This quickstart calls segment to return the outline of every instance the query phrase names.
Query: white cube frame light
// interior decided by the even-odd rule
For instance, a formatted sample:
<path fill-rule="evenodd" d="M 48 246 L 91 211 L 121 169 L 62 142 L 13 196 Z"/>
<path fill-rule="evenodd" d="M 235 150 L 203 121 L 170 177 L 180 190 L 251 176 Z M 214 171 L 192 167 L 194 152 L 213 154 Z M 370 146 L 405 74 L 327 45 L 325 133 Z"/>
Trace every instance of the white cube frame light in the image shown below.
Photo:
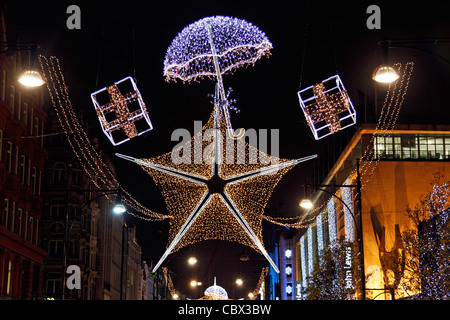
<path fill-rule="evenodd" d="M 298 92 L 299 101 L 307 122 L 311 129 L 316 141 L 334 133 L 353 125 L 356 124 L 356 112 L 345 88 L 339 76 L 335 75 L 317 84 L 306 88 Z"/>
<path fill-rule="evenodd" d="M 109 86 L 101 89 L 91 94 L 91 98 L 93 103 L 103 131 L 114 146 L 118 145 L 153 129 L 153 127 L 147 112 L 146 107 L 135 83 L 132 77 L 127 77 Z"/>

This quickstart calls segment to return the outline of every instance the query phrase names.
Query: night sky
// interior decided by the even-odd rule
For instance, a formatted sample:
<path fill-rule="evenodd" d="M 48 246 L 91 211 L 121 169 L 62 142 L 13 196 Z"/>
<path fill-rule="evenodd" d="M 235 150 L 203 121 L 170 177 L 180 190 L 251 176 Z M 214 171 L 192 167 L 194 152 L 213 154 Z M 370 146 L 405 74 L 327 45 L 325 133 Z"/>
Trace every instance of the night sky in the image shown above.
<path fill-rule="evenodd" d="M 98 130 L 102 147 L 113 153 L 117 152 L 135 157 L 153 157 L 170 151 L 177 142 L 170 141 L 171 132 L 178 128 L 185 128 L 192 132 L 194 120 L 207 121 L 212 110 L 210 94 L 214 93 L 214 81 L 206 79 L 197 84 L 166 83 L 163 76 L 163 58 L 173 38 L 186 26 L 206 16 L 225 15 L 247 20 L 261 29 L 273 44 L 272 56 L 257 61 L 255 66 L 237 70 L 234 74 L 224 76 L 225 87 L 234 89 L 230 98 L 235 99 L 239 114 L 231 113 L 233 128 L 280 129 L 280 156 L 284 158 L 298 158 L 318 153 L 319 159 L 298 165 L 283 178 L 275 190 L 266 209 L 268 215 L 300 215 L 298 202 L 303 195 L 302 183 L 318 180 L 318 172 L 326 173 L 348 138 L 354 133 L 355 127 L 318 141 L 314 139 L 306 123 L 297 98 L 302 75 L 302 89 L 338 73 L 347 89 L 358 115 L 358 124 L 365 122 L 375 123 L 386 91 L 386 86 L 375 86 L 370 76 L 382 57 L 379 41 L 383 39 L 422 39 L 450 37 L 450 2 L 428 2 L 359 1 L 245 1 L 191 1 L 151 2 L 130 0 L 122 2 L 81 1 L 35 2 L 9 1 L 7 11 L 8 40 L 35 41 L 40 45 L 39 54 L 54 55 L 60 58 L 74 107 L 90 115 L 90 130 Z M 251 260 L 247 262 L 238 261 L 243 249 L 241 245 L 215 241 L 208 241 L 187 247 L 170 256 L 164 264 L 176 273 L 173 279 L 176 288 L 189 295 L 194 293 L 186 286 L 193 277 L 205 284 L 196 295 L 212 284 L 214 275 L 232 297 L 245 296 L 255 285 L 262 267 L 266 265 L 264 257 L 247 248 Z M 450 88 L 450 47 L 449 43 L 420 45 L 416 46 L 431 53 L 408 48 L 393 48 L 389 50 L 389 62 L 415 62 L 415 68 L 398 123 L 450 124 L 450 106 L 446 95 Z M 101 133 L 90 98 L 91 93 L 125 77 L 134 75 L 153 124 L 153 131 L 114 148 Z M 139 200 L 153 210 L 167 214 L 162 196 L 150 177 L 136 165 L 114 157 L 119 182 Z M 129 223 L 138 225 L 138 240 L 143 249 L 143 260 L 158 260 L 166 245 L 168 223 L 147 223 L 127 217 Z M 81 9 L 81 30 L 68 30 L 66 26 L 66 7 L 76 3 Z M 381 30 L 370 30 L 366 27 L 367 7 L 375 3 L 381 8 Z M 234 280 L 239 272 L 243 272 L 248 288 L 234 289 Z M 192 251 L 200 259 L 197 267 L 189 267 L 185 261 Z M 308 23 L 308 35 L 305 39 L 305 28 Z M 304 66 L 301 74 L 301 62 L 304 57 Z"/>

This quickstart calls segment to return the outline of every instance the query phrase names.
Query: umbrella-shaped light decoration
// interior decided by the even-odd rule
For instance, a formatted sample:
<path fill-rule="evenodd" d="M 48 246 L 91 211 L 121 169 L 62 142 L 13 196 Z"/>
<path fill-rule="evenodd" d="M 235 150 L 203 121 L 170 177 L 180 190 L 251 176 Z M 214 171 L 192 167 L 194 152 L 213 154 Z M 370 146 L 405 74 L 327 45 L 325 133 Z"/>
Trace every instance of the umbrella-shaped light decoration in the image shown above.
<path fill-rule="evenodd" d="M 232 129 L 229 113 L 229 103 L 225 94 L 222 75 L 235 70 L 243 66 L 253 65 L 261 57 L 269 55 L 272 44 L 263 32 L 258 28 L 245 20 L 223 16 L 205 17 L 185 27 L 172 42 L 167 51 L 164 62 L 164 75 L 167 81 L 180 79 L 185 82 L 196 81 L 205 77 L 211 77 L 216 79 L 218 85 L 222 109 L 227 122 L 227 128 Z"/>

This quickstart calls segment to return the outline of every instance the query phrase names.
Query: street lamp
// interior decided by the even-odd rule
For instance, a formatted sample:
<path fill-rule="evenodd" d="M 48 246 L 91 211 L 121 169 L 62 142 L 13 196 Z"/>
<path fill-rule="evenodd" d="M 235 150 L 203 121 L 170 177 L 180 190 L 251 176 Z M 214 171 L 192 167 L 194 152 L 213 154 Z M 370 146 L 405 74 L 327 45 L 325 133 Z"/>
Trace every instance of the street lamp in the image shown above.
<path fill-rule="evenodd" d="M 127 210 L 125 206 L 121 203 L 116 203 L 113 207 L 112 211 L 113 211 L 114 214 L 119 215 L 125 213 Z"/>
<path fill-rule="evenodd" d="M 201 286 L 202 284 L 202 282 L 199 282 L 195 280 L 193 280 L 190 282 L 190 286 L 193 287 Z"/>
<path fill-rule="evenodd" d="M 313 204 L 310 199 L 303 199 L 299 204 L 299 206 L 303 208 L 308 210 L 313 208 Z"/>
<path fill-rule="evenodd" d="M 30 69 L 25 70 L 19 77 L 18 81 L 23 85 L 27 87 L 37 87 L 42 86 L 45 82 L 40 72 L 36 69 L 34 69 L 30 68 Z"/>
<path fill-rule="evenodd" d="M 376 68 L 372 76 L 372 79 L 379 83 L 392 83 L 398 79 L 399 78 L 399 74 L 398 73 L 395 69 L 388 65 L 380 65 L 380 66 Z"/>
<path fill-rule="evenodd" d="M 188 259 L 188 263 L 191 265 L 193 265 L 197 263 L 197 259 L 193 256 L 192 256 Z"/>
<path fill-rule="evenodd" d="M 16 43 L 0 42 L 0 48 L 5 49 L 5 50 L 1 52 L 18 51 L 29 51 L 29 64 L 28 68 L 23 71 L 18 78 L 19 83 L 27 87 L 37 87 L 42 86 L 45 82 L 42 75 L 40 71 L 35 68 L 31 68 L 31 59 L 32 51 L 34 52 L 39 46 L 35 43 Z"/>
<path fill-rule="evenodd" d="M 439 43 L 450 43 L 450 38 L 442 38 L 438 39 L 385 39 L 377 43 L 382 46 L 382 65 L 378 66 L 373 72 L 372 79 L 379 83 L 387 83 L 387 84 L 395 82 L 399 78 L 399 74 L 392 66 L 388 64 L 388 48 L 398 47 L 403 48 L 407 48 L 416 50 L 432 55 L 440 60 L 450 64 L 450 61 L 432 52 L 419 48 L 410 46 L 413 44 L 415 45 L 420 44 L 432 44 L 436 45 Z"/>

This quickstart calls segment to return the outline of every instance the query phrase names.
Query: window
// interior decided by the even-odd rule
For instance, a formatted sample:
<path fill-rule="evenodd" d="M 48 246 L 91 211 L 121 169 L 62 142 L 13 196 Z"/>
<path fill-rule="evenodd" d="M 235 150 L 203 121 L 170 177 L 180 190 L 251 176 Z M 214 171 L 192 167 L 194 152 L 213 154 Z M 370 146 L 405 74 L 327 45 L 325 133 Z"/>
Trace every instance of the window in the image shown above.
<path fill-rule="evenodd" d="M 22 226 L 23 214 L 23 210 L 24 209 L 20 208 L 18 210 L 18 218 L 17 216 L 18 224 L 17 222 L 18 226 L 18 231 L 17 233 L 19 237 L 22 237 Z"/>
<path fill-rule="evenodd" d="M 36 219 L 36 229 L 34 243 L 37 247 L 39 244 L 39 224 L 40 220 L 38 219 Z"/>
<path fill-rule="evenodd" d="M 28 211 L 26 211 L 25 216 L 24 223 L 25 221 L 24 228 L 25 226 L 24 234 L 23 238 L 26 239 L 27 239 L 28 235 L 28 215 L 29 215 Z"/>
<path fill-rule="evenodd" d="M 6 91 L 6 70 L 2 70 L 2 86 L 1 97 L 2 101 L 5 101 Z"/>
<path fill-rule="evenodd" d="M 34 233 L 34 218 L 32 217 L 30 217 L 28 223 L 29 221 L 30 227 L 30 235 L 28 239 L 25 240 L 29 240 L 31 242 L 33 241 Z"/>
<path fill-rule="evenodd" d="M 37 180 L 36 177 L 37 179 L 37 174 L 36 167 L 33 167 L 32 170 L 31 178 L 31 182 L 32 194 L 35 195 L 36 193 Z"/>
<path fill-rule="evenodd" d="M 15 88 L 16 87 L 12 86 L 10 88 L 10 99 L 9 103 L 11 108 L 11 114 L 14 115 L 15 96 Z"/>
<path fill-rule="evenodd" d="M 6 157 L 6 171 L 9 173 L 11 173 L 12 169 L 12 157 L 13 149 L 12 142 L 8 142 L 7 144 Z"/>
<path fill-rule="evenodd" d="M 28 168 L 29 168 L 28 172 L 27 181 L 27 185 L 30 186 L 31 184 L 31 173 L 32 163 L 31 159 L 29 159 L 28 164 Z"/>
<path fill-rule="evenodd" d="M 20 91 L 19 90 L 18 97 L 18 109 L 16 115 L 16 116 L 19 121 L 21 120 L 22 112 L 21 108 L 22 100 L 22 95 Z"/>
<path fill-rule="evenodd" d="M 415 160 L 441 160 L 450 159 L 450 137 L 440 135 L 426 135 L 408 134 L 406 135 L 398 135 L 390 137 L 380 136 L 376 136 L 374 140 L 374 159 L 392 159 Z"/>
<path fill-rule="evenodd" d="M 64 163 L 59 162 L 54 165 L 53 172 L 53 183 L 56 184 L 61 184 L 65 183 L 66 179 L 66 167 Z"/>
<path fill-rule="evenodd" d="M 14 174 L 18 175 L 18 169 L 19 153 L 19 148 L 17 145 L 15 149 L 14 167 Z"/>
<path fill-rule="evenodd" d="M 48 251 L 49 257 L 62 257 L 63 253 L 64 246 L 63 245 L 63 241 L 61 240 L 50 240 L 49 243 L 49 247 Z"/>
<path fill-rule="evenodd" d="M 4 131 L 0 130 L 0 161 L 2 160 L 2 156 L 3 144 L 3 132 Z"/>
<path fill-rule="evenodd" d="M 34 121 L 34 135 L 37 136 L 39 135 L 39 118 L 36 117 Z"/>
<path fill-rule="evenodd" d="M 14 232 L 15 218 L 15 214 L 16 204 L 14 200 L 12 203 L 12 208 L 10 216 L 11 216 L 11 229 L 10 227 L 11 232 Z"/>
<path fill-rule="evenodd" d="M 28 122 L 28 103 L 24 103 L 23 106 L 23 113 L 22 120 L 25 125 L 26 129 L 27 128 Z"/>
<path fill-rule="evenodd" d="M 19 172 L 20 182 L 23 186 L 25 184 L 26 168 L 26 159 L 24 155 L 21 156 L 20 165 L 20 170 Z"/>
<path fill-rule="evenodd" d="M 6 288 L 6 295 L 10 295 L 11 285 L 12 266 L 12 262 L 10 259 L 8 262 L 7 283 Z"/>
<path fill-rule="evenodd" d="M 54 220 L 58 220 L 63 218 L 65 214 L 65 205 L 63 204 L 64 200 L 59 200 L 63 203 L 59 204 L 53 204 L 51 205 L 50 214 L 50 219 Z M 58 201 L 58 202 L 60 201 L 56 200 L 54 201 Z"/>
<path fill-rule="evenodd" d="M 61 295 L 61 280 L 59 279 L 48 279 L 47 282 L 47 286 L 46 291 L 47 297 L 60 297 Z"/>
<path fill-rule="evenodd" d="M 4 200 L 4 216 L 3 225 L 6 230 L 8 228 L 9 214 L 9 200 L 10 199 L 6 198 Z"/>
<path fill-rule="evenodd" d="M 30 107 L 30 113 L 29 130 L 28 128 L 30 135 L 33 135 L 33 131 L 34 119 L 34 108 L 32 107 Z"/>

